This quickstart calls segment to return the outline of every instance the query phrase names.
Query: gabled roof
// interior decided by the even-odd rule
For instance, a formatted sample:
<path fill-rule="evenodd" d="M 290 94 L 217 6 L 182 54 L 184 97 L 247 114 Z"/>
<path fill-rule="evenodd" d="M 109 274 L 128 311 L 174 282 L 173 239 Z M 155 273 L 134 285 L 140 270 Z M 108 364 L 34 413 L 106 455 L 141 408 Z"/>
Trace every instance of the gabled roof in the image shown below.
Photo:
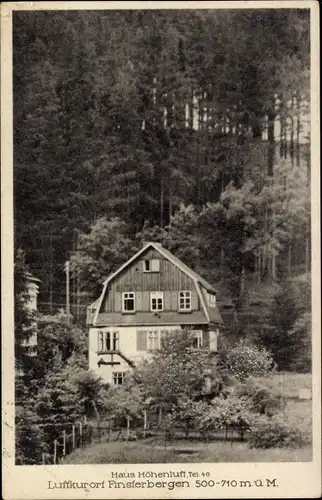
<path fill-rule="evenodd" d="M 176 266 L 182 270 L 185 273 L 198 282 L 205 288 L 209 291 L 215 293 L 216 291 L 213 286 L 202 277 L 190 268 L 185 264 L 177 257 L 171 253 L 171 252 L 160 245 L 159 248 L 157 245 L 156 249 L 160 251 L 160 253 L 164 256 Z"/>
<path fill-rule="evenodd" d="M 170 251 L 165 249 L 160 243 L 148 242 L 135 254 L 105 280 L 103 290 L 99 299 L 92 305 L 96 310 L 93 316 L 93 325 L 97 323 L 99 312 L 101 309 L 108 284 L 119 274 L 144 253 L 149 248 L 153 248 L 171 262 L 194 281 L 198 292 L 207 322 L 211 321 L 209 315 L 208 311 L 199 286 L 200 285 L 210 292 L 216 293 L 215 289 L 203 278 L 187 266 L 178 258 L 173 255 Z M 221 316 L 219 322 L 222 321 Z"/>
<path fill-rule="evenodd" d="M 135 254 L 116 271 L 112 274 L 105 280 L 104 284 L 108 283 L 134 261 L 150 247 L 152 247 L 158 252 L 171 262 L 182 271 L 195 281 L 199 282 L 201 285 L 209 291 L 215 293 L 216 291 L 212 285 L 185 264 L 177 257 L 173 255 L 170 251 L 166 249 L 159 243 L 149 242 L 145 245 Z"/>

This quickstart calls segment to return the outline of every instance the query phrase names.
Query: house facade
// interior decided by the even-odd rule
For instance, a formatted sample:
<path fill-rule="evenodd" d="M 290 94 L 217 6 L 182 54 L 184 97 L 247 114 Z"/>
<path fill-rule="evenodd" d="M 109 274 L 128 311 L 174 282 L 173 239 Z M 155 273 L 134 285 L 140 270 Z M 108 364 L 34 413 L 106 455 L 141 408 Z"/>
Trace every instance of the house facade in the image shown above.
<path fill-rule="evenodd" d="M 103 378 L 107 383 L 118 385 L 123 383 L 126 372 L 160 347 L 162 340 L 168 333 L 184 328 L 192 332 L 194 349 L 208 349 L 212 353 L 216 353 L 219 330 L 222 324 L 222 318 L 217 304 L 216 291 L 211 285 L 158 243 L 151 242 L 146 245 L 106 280 L 101 295 L 97 301 L 88 308 L 87 319 L 89 330 L 89 368 Z"/>

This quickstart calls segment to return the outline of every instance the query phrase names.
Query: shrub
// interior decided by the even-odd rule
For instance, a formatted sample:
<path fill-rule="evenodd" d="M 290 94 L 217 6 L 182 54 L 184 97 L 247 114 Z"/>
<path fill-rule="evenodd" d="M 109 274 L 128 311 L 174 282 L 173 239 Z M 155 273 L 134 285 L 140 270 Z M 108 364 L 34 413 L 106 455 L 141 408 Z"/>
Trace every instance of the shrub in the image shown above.
<path fill-rule="evenodd" d="M 202 401 L 198 402 L 188 398 L 181 398 L 178 402 L 178 404 L 172 408 L 171 412 L 167 413 L 164 417 L 162 421 L 162 428 L 166 431 L 169 436 L 173 435 L 176 427 L 184 428 L 185 437 L 188 437 L 190 429 L 195 429 L 201 416 L 205 413 L 210 405 Z"/>
<path fill-rule="evenodd" d="M 284 420 L 284 416 L 282 414 L 278 414 L 271 418 L 264 416 L 259 417 L 257 421 L 251 426 L 250 431 L 249 446 L 252 448 L 270 448 L 277 447 L 281 448 L 292 447 L 299 447 L 303 444 L 303 438 L 300 431 L 292 426 Z"/>
<path fill-rule="evenodd" d="M 281 395 L 260 384 L 251 378 L 236 388 L 236 395 L 248 398 L 250 410 L 257 413 L 266 415 L 271 416 L 278 411 L 280 411 L 284 406 L 283 399 Z"/>
<path fill-rule="evenodd" d="M 226 429 L 227 427 L 235 429 L 240 435 L 243 438 L 245 432 L 249 430 L 257 415 L 250 411 L 247 398 L 234 395 L 230 395 L 226 398 L 220 396 L 214 399 L 208 410 L 203 412 L 198 419 L 198 429 L 203 436 L 207 437 L 209 433 L 219 429 Z"/>
<path fill-rule="evenodd" d="M 238 380 L 243 381 L 252 376 L 262 376 L 268 373 L 273 367 L 273 360 L 271 354 L 264 348 L 260 348 L 250 345 L 243 339 L 242 339 L 229 351 L 222 356 L 222 364 L 226 370 L 236 377 Z"/>

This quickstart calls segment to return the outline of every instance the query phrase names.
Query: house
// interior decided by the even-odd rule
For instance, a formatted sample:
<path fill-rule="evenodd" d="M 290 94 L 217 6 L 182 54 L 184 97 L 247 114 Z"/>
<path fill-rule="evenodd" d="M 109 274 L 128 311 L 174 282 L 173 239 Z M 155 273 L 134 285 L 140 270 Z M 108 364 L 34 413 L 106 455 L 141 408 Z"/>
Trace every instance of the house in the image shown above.
<path fill-rule="evenodd" d="M 207 349 L 214 354 L 217 350 L 217 340 L 222 320 L 216 298 L 216 290 L 204 279 L 158 243 L 149 242 L 105 281 L 101 295 L 97 301 L 88 308 L 87 323 L 89 327 L 89 369 L 97 373 L 108 383 L 118 385 L 123 383 L 126 372 L 160 346 L 162 337 L 169 332 L 187 327 L 193 334 L 193 346 L 197 349 Z"/>

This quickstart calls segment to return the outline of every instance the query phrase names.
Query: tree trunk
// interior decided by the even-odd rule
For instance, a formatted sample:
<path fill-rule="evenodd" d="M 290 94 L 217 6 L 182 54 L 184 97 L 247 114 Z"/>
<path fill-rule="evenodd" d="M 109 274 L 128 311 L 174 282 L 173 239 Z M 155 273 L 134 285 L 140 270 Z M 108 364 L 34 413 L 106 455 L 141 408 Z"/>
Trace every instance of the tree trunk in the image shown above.
<path fill-rule="evenodd" d="M 172 211 L 173 210 L 172 203 L 172 190 L 170 185 L 169 196 L 169 224 L 171 223 Z"/>
<path fill-rule="evenodd" d="M 100 421 L 100 417 L 97 407 L 96 403 L 93 399 L 92 404 L 95 414 L 96 418 L 98 422 Z"/>
<path fill-rule="evenodd" d="M 164 177 L 163 166 L 161 172 L 160 199 L 160 226 L 163 227 L 164 225 Z"/>
<path fill-rule="evenodd" d="M 245 289 L 245 269 L 243 264 L 241 271 L 240 278 L 240 296 L 241 299 L 241 295 L 244 293 Z"/>
<path fill-rule="evenodd" d="M 276 257 L 275 253 L 272 254 L 271 263 L 271 269 L 272 279 L 275 280 L 276 280 Z"/>
<path fill-rule="evenodd" d="M 188 106 L 189 108 L 189 128 L 191 132 L 193 129 L 193 125 L 194 107 L 194 90 L 192 87 L 190 93 Z"/>
<path fill-rule="evenodd" d="M 271 111 L 268 115 L 268 151 L 267 172 L 268 176 L 273 176 L 273 171 L 275 155 L 275 142 L 274 129 L 275 113 Z"/>
<path fill-rule="evenodd" d="M 225 257 L 223 248 L 221 248 L 220 253 L 220 274 L 222 280 L 224 277 L 224 263 Z"/>
<path fill-rule="evenodd" d="M 291 240 L 288 245 L 288 259 L 287 263 L 288 271 L 288 275 L 291 276 L 292 260 L 292 247 Z"/>
<path fill-rule="evenodd" d="M 301 125 L 300 120 L 300 99 L 298 95 L 296 100 L 297 106 L 296 134 L 296 165 L 299 166 L 300 166 L 300 129 Z"/>

